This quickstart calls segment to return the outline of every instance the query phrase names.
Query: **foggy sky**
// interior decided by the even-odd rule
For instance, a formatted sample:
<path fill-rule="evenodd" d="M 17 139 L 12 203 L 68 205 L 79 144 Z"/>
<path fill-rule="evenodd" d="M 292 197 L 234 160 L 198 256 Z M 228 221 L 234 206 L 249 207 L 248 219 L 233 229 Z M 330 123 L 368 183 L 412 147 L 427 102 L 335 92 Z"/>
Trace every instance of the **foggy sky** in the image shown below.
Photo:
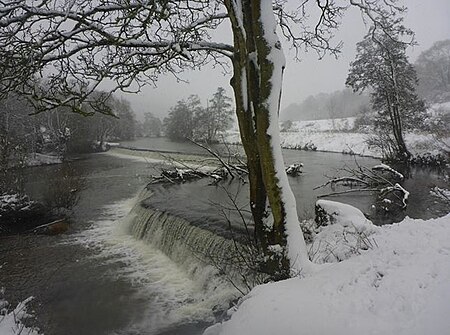
<path fill-rule="evenodd" d="M 351 8 L 347 12 L 342 22 L 341 28 L 336 34 L 336 40 L 342 40 L 344 44 L 341 54 L 337 60 L 332 56 L 327 56 L 320 61 L 313 51 L 302 55 L 302 62 L 293 61 L 294 54 L 285 48 L 287 63 L 283 86 L 282 109 L 292 103 L 299 103 L 306 97 L 322 92 L 331 92 L 343 89 L 348 70 L 349 64 L 355 57 L 356 43 L 360 41 L 367 30 L 363 23 L 358 10 Z M 145 87 L 139 94 L 122 94 L 131 104 L 138 117 L 148 111 L 163 118 L 170 108 L 179 100 L 187 98 L 191 94 L 198 94 L 205 105 L 208 98 L 214 93 L 218 86 L 223 86 L 232 97 L 232 91 L 229 85 L 231 74 L 225 75 L 222 69 L 203 68 L 203 71 L 191 71 L 183 73 L 181 77 L 190 83 L 177 83 L 176 79 L 168 76 L 160 78 L 156 87 Z M 450 38 L 450 0 L 403 0 L 404 5 L 408 7 L 408 11 L 405 16 L 405 25 L 415 32 L 418 45 L 409 49 L 410 60 L 414 62 L 419 54 L 424 50 L 429 48 L 434 42 Z M 224 31 L 221 40 L 230 41 L 230 36 Z"/>

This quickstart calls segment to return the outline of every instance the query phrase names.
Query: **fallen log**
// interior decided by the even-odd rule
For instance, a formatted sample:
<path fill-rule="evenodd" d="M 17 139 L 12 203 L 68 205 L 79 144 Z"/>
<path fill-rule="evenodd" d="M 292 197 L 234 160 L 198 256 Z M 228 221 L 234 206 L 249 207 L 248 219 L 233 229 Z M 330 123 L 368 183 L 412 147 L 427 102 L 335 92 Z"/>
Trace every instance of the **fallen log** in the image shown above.
<path fill-rule="evenodd" d="M 29 232 L 31 232 L 35 234 L 54 235 L 60 234 L 65 232 L 69 229 L 69 224 L 66 219 L 60 219 L 36 227 L 30 230 Z"/>

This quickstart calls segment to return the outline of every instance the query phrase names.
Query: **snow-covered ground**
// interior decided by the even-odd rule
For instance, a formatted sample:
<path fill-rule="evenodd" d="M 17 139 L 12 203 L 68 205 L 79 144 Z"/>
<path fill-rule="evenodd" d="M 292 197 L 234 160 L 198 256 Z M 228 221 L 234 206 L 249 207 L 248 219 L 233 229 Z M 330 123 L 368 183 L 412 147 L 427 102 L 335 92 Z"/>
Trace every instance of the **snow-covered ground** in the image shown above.
<path fill-rule="evenodd" d="M 369 221 L 360 222 L 358 212 L 337 206 L 338 211 L 350 213 L 350 219 L 322 228 L 316 238 L 323 246 L 316 251 L 319 261 L 336 261 L 336 257 L 323 258 L 326 254 L 334 256 L 341 255 L 341 262 L 320 265 L 318 270 L 303 277 L 258 286 L 245 297 L 237 309 L 232 312 L 231 320 L 210 327 L 204 335 L 234 335 L 238 334 L 255 335 L 273 334 L 294 335 L 302 334 L 315 335 L 329 334 L 356 335 L 364 334 L 449 335 L 450 325 L 450 215 L 426 221 L 407 218 L 402 223 L 375 228 Z"/>
<path fill-rule="evenodd" d="M 24 325 L 23 320 L 31 316 L 27 313 L 27 305 L 34 297 L 29 297 L 23 301 L 18 304 L 14 309 L 10 310 L 7 308 L 9 304 L 4 300 L 0 299 L 0 335 L 16 335 L 20 334 L 33 335 L 38 335 L 38 332 L 36 328 L 31 328 Z"/>
<path fill-rule="evenodd" d="M 310 150 L 313 148 L 320 151 L 348 153 L 366 156 L 381 157 L 382 154 L 379 148 L 369 147 L 366 141 L 371 134 L 352 131 L 355 120 L 354 116 L 349 118 L 333 119 L 306 121 L 293 121 L 289 131 L 280 132 L 282 147 L 296 149 L 306 148 Z M 450 136 L 445 139 L 437 140 L 432 134 L 416 133 L 408 133 L 404 135 L 406 143 L 413 155 L 423 155 L 426 153 L 436 155 L 443 152 L 443 147 L 450 148 Z M 225 138 L 228 143 L 240 143 L 240 138 L 239 134 L 236 130 L 228 132 Z"/>

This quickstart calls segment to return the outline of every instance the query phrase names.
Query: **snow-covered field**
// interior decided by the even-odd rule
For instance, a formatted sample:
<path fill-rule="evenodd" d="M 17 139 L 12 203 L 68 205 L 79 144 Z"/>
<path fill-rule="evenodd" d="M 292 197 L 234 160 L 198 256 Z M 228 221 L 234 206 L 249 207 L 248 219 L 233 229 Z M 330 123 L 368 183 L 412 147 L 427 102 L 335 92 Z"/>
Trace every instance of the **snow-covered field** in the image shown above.
<path fill-rule="evenodd" d="M 352 131 L 355 120 L 354 116 L 349 118 L 333 119 L 306 121 L 294 121 L 288 131 L 280 132 L 282 148 L 300 149 L 305 147 L 310 150 L 314 148 L 319 151 L 323 151 L 355 154 L 366 156 L 381 157 L 382 154 L 379 148 L 369 147 L 366 141 L 371 134 Z M 408 133 L 404 135 L 406 143 L 413 155 L 423 155 L 426 153 L 436 155 L 443 152 L 445 146 L 447 150 L 450 146 L 450 136 L 442 140 L 437 140 L 432 134 L 416 133 Z M 240 143 L 240 138 L 239 134 L 236 130 L 228 132 L 225 138 L 228 143 Z"/>
<path fill-rule="evenodd" d="M 306 334 L 311 335 L 334 334 L 350 335 L 373 334 L 422 335 L 426 334 L 441 335 L 449 334 L 450 324 L 450 214 L 444 217 L 426 221 L 407 218 L 401 223 L 389 226 L 377 227 L 371 226 L 370 222 L 360 222 L 352 227 L 351 220 L 324 228 L 320 234 L 325 235 L 329 247 L 316 251 L 324 257 L 324 251 L 338 254 L 350 245 L 346 257 L 351 257 L 341 262 L 321 265 L 318 270 L 303 277 L 262 285 L 255 288 L 232 313 L 230 320 L 212 327 L 205 331 L 205 335 L 234 335 L 238 334 L 255 335 L 272 335 L 276 334 L 291 335 Z M 354 238 L 354 231 L 360 231 L 359 239 Z M 335 261 L 334 256 L 328 260 Z M 365 241 L 361 245 L 361 238 Z"/>

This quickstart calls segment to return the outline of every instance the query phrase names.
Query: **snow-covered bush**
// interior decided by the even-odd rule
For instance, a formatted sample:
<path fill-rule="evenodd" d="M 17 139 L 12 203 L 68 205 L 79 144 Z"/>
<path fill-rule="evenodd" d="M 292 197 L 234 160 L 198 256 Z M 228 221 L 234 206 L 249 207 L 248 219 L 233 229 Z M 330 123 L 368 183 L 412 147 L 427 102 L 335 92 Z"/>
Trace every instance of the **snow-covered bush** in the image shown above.
<path fill-rule="evenodd" d="M 339 262 L 359 254 L 363 251 L 376 247 L 376 241 L 371 238 L 371 235 L 376 232 L 378 228 L 373 225 L 371 221 L 367 219 L 361 211 L 354 207 L 349 205 L 337 202 L 325 200 L 318 200 L 316 204 L 316 224 L 313 229 L 309 228 L 312 232 L 311 237 L 307 239 L 309 243 L 308 253 L 311 260 L 316 263 L 320 263 Z"/>
<path fill-rule="evenodd" d="M 15 233 L 26 230 L 32 227 L 44 223 L 40 221 L 47 216 L 47 209 L 41 204 L 31 200 L 27 196 L 16 194 L 5 194 L 0 196 L 0 234 Z"/>
<path fill-rule="evenodd" d="M 33 327 L 27 327 L 22 321 L 32 316 L 27 312 L 27 306 L 34 297 L 30 297 L 18 303 L 14 309 L 9 308 L 9 303 L 6 301 L 0 298 L 0 334 L 3 335 L 37 335 L 39 334 L 37 329 Z M 0 291 L 3 295 L 4 290 L 3 287 Z"/>

